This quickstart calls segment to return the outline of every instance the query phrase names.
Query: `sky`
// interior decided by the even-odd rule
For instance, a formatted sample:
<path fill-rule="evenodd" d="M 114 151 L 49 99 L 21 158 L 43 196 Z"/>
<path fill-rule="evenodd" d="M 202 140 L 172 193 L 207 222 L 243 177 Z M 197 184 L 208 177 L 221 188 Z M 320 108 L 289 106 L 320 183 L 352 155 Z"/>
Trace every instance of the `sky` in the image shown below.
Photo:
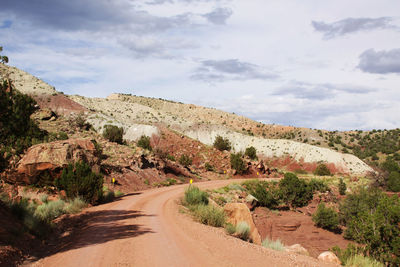
<path fill-rule="evenodd" d="M 261 122 L 331 130 L 374 129 L 391 129 L 400 127 L 400 0 L 339 0 L 331 1 L 309 0 L 49 0 L 0 0 L 0 45 L 10 60 L 9 64 L 24 70 L 55 86 L 58 91 L 92 97 L 105 97 L 114 92 L 161 98 L 206 106 L 246 116 Z"/>

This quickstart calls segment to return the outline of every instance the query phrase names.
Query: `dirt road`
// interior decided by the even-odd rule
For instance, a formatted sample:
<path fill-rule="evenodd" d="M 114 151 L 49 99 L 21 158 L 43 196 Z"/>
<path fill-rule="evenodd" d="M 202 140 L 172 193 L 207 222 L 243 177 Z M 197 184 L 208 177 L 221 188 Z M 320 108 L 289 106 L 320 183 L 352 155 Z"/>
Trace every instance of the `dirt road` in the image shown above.
<path fill-rule="evenodd" d="M 58 253 L 51 255 L 32 264 L 34 266 L 72 266 L 76 267 L 97 266 L 253 266 L 325 266 L 320 262 L 310 257 L 271 250 L 245 242 L 227 235 L 222 228 L 215 228 L 203 225 L 193 221 L 190 216 L 181 212 L 178 204 L 186 185 L 160 188 L 126 196 L 115 202 L 95 207 L 89 209 L 89 220 L 85 227 L 79 229 L 73 236 L 73 240 L 60 249 Z M 223 186 L 233 181 L 212 181 L 196 184 L 202 188 L 214 188 Z"/>

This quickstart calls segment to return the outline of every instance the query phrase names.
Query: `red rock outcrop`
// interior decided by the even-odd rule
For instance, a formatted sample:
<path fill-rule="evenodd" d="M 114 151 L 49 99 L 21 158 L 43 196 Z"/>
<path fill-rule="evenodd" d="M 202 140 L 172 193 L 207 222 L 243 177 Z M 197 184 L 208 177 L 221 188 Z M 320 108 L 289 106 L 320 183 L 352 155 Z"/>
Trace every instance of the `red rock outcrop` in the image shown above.
<path fill-rule="evenodd" d="M 86 162 L 92 167 L 94 171 L 98 171 L 100 161 L 97 155 L 96 149 L 92 141 L 88 139 L 70 139 L 66 140 L 40 144 L 30 147 L 22 158 L 18 163 L 16 170 L 13 170 L 5 175 L 5 180 L 15 183 L 33 184 L 39 182 L 43 175 L 47 173 L 49 177 L 54 177 L 59 175 L 63 167 L 67 166 L 70 163 L 74 163 L 78 161 L 82 161 Z"/>

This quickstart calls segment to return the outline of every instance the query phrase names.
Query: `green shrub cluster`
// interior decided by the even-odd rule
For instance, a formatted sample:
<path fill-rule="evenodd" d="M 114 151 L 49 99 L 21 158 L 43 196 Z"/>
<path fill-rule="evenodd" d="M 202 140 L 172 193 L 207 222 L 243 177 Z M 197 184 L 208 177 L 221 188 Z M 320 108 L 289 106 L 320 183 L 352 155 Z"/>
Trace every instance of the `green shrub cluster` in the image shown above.
<path fill-rule="evenodd" d="M 326 207 L 324 203 L 320 203 L 322 204 L 319 204 L 316 212 L 312 215 L 312 219 L 316 226 L 331 231 L 337 231 L 339 228 L 339 217 L 337 212 L 332 208 L 330 208 Z"/>
<path fill-rule="evenodd" d="M 93 172 L 88 164 L 84 162 L 78 162 L 74 164 L 70 164 L 63 170 L 60 178 L 56 180 L 56 185 L 59 190 L 65 190 L 68 198 L 73 199 L 71 198 L 82 197 L 87 203 L 94 203 L 102 197 L 103 193 L 103 176 L 99 174 Z"/>
<path fill-rule="evenodd" d="M 244 182 L 243 185 L 245 187 L 249 194 L 253 195 L 258 201 L 260 205 L 271 209 L 275 209 L 282 203 L 286 204 L 288 207 L 293 208 L 301 207 L 307 205 L 312 198 L 315 191 L 325 192 L 331 189 L 323 182 L 313 178 L 308 184 L 305 180 L 299 179 L 294 173 L 286 173 L 283 178 L 279 183 L 266 181 L 252 180 Z"/>
<path fill-rule="evenodd" d="M 393 157 L 388 157 L 385 162 L 382 163 L 381 168 L 385 171 L 383 184 L 387 190 L 394 192 L 400 192 L 400 166 Z"/>
<path fill-rule="evenodd" d="M 321 164 L 318 165 L 314 172 L 315 175 L 322 176 L 330 176 L 331 174 L 331 173 L 327 166 L 326 165 L 321 163 Z"/>
<path fill-rule="evenodd" d="M 123 137 L 124 131 L 122 127 L 118 127 L 114 125 L 106 125 L 104 126 L 103 137 L 105 138 L 111 142 L 115 142 L 119 144 L 122 144 L 123 142 Z"/>
<path fill-rule="evenodd" d="M 216 227 L 223 227 L 225 223 L 226 217 L 226 216 L 222 208 L 219 208 L 212 205 L 194 205 L 196 206 L 191 206 L 190 208 L 194 215 L 197 220 L 202 223 L 208 225 Z"/>
<path fill-rule="evenodd" d="M 223 150 L 230 151 L 231 149 L 231 144 L 228 138 L 223 138 L 223 137 L 218 135 L 215 139 L 213 146 L 217 149 L 221 151 L 225 151 Z"/>
<path fill-rule="evenodd" d="M 398 266 L 400 263 L 400 230 L 399 226 L 400 222 L 400 200 L 397 196 L 389 197 L 377 188 L 366 189 L 360 188 L 357 192 L 347 195 L 346 199 L 339 205 L 341 223 L 347 227 L 344 233 L 345 237 L 365 245 L 365 252 L 373 258 L 390 266 Z"/>
<path fill-rule="evenodd" d="M 235 170 L 239 174 L 243 174 L 247 169 L 246 165 L 242 158 L 243 155 L 240 153 L 232 153 L 230 156 L 230 160 L 231 168 Z"/>
<path fill-rule="evenodd" d="M 148 150 L 151 151 L 152 149 L 150 142 L 150 137 L 143 135 L 142 135 L 138 141 L 137 144 L 138 146 Z"/>
<path fill-rule="evenodd" d="M 185 167 L 187 167 L 191 165 L 192 163 L 192 158 L 191 158 L 188 156 L 184 154 L 183 153 L 179 159 L 179 163 Z"/>
<path fill-rule="evenodd" d="M 249 157 L 252 160 L 257 160 L 258 157 L 257 156 L 256 148 L 252 146 L 251 146 L 247 148 L 246 147 L 245 154 L 245 155 Z"/>

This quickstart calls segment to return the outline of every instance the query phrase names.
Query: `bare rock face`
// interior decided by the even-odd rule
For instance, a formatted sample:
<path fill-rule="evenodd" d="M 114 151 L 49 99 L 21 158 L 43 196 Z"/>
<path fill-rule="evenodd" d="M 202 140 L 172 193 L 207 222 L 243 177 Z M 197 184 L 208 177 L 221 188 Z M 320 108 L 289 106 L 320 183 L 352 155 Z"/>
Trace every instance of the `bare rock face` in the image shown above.
<path fill-rule="evenodd" d="M 250 240 L 255 244 L 261 245 L 261 238 L 255 225 L 251 215 L 250 211 L 247 206 L 243 203 L 229 203 L 224 206 L 224 210 L 227 215 L 228 219 L 227 220 L 230 224 L 236 225 L 240 222 L 246 222 L 250 227 Z"/>
<path fill-rule="evenodd" d="M 19 162 L 17 166 L 16 172 L 8 173 L 6 178 L 7 180 L 19 183 L 32 184 L 39 182 L 44 173 L 51 174 L 50 177 L 56 176 L 60 174 L 62 168 L 71 163 L 82 161 L 86 162 L 92 167 L 94 171 L 98 171 L 100 161 L 97 155 L 96 149 L 92 141 L 88 139 L 71 139 L 67 140 L 58 141 L 40 144 L 30 147 L 26 153 Z"/>
<path fill-rule="evenodd" d="M 318 260 L 325 261 L 323 262 L 328 262 L 338 264 L 340 265 L 341 263 L 338 257 L 333 253 L 329 251 L 327 251 L 322 253 L 318 256 Z"/>
<path fill-rule="evenodd" d="M 285 248 L 286 251 L 289 252 L 290 252 L 302 255 L 307 255 L 308 257 L 309 253 L 304 247 L 299 244 L 294 244 L 294 245 L 286 247 Z"/>

